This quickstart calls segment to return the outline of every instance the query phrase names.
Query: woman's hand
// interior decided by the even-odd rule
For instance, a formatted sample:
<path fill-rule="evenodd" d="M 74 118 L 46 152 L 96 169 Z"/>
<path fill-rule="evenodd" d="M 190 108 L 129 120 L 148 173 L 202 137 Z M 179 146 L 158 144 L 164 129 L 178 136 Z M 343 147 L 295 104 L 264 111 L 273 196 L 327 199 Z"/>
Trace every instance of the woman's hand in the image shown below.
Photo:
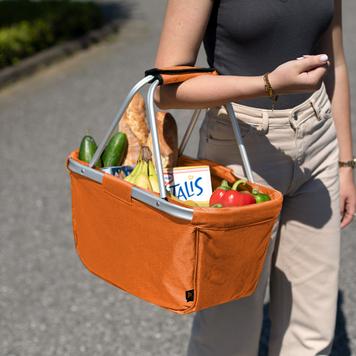
<path fill-rule="evenodd" d="M 327 71 L 329 63 L 327 55 L 322 54 L 313 56 L 307 55 L 297 59 L 286 62 L 277 67 L 274 71 L 269 74 L 269 77 L 272 87 L 277 94 L 281 94 L 313 92 L 319 88 L 322 80 Z"/>
<path fill-rule="evenodd" d="M 353 177 L 353 173 L 351 168 L 342 167 L 344 168 L 340 168 L 340 204 L 341 224 L 341 228 L 343 228 L 350 224 L 353 220 L 356 209 L 356 189 Z"/>

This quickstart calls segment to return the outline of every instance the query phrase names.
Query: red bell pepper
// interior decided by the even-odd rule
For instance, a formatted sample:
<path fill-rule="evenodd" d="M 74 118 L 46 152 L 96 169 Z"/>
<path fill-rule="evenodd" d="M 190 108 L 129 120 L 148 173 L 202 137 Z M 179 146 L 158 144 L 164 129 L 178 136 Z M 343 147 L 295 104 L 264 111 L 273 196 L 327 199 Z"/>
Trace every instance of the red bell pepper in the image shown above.
<path fill-rule="evenodd" d="M 242 206 L 256 203 L 254 196 L 247 192 L 239 192 L 235 190 L 229 190 L 223 197 L 221 203 L 224 207 L 231 207 Z"/>
<path fill-rule="evenodd" d="M 222 205 L 222 207 L 234 207 L 247 205 L 256 203 L 256 200 L 253 195 L 246 191 L 238 191 L 236 190 L 241 183 L 246 184 L 245 180 L 236 181 L 231 189 L 229 185 L 226 181 L 222 181 L 222 183 L 213 193 L 208 204 L 212 207 L 217 207 L 217 205 Z"/>
<path fill-rule="evenodd" d="M 209 201 L 209 206 L 212 206 L 216 204 L 221 204 L 221 200 L 224 195 L 227 191 L 231 189 L 231 188 L 226 180 L 222 180 L 221 184 L 212 194 Z"/>

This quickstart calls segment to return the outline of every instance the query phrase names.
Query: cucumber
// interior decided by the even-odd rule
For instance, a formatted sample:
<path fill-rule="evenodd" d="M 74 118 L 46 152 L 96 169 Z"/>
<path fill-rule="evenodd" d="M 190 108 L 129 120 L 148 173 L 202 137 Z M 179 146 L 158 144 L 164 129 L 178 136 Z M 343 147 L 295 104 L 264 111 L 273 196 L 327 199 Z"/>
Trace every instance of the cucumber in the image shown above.
<path fill-rule="evenodd" d="M 111 138 L 101 157 L 102 158 L 103 166 L 106 167 L 115 166 L 119 166 L 123 161 L 127 150 L 128 142 L 126 134 L 121 132 L 116 132 Z"/>
<path fill-rule="evenodd" d="M 88 135 L 87 135 L 83 137 L 83 138 L 80 145 L 79 156 L 79 160 L 89 163 L 92 159 L 97 149 L 97 145 L 93 137 Z M 95 167 L 100 167 L 102 166 L 101 162 L 101 158 L 96 162 Z"/>

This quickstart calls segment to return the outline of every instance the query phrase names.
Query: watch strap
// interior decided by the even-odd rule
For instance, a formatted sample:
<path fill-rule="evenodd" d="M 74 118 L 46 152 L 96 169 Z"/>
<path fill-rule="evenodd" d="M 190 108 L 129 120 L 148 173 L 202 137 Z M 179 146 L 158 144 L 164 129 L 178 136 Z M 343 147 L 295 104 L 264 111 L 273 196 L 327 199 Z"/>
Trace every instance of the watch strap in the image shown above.
<path fill-rule="evenodd" d="M 339 167 L 351 167 L 353 170 L 356 166 L 356 158 L 351 159 L 353 160 L 345 161 L 339 161 Z"/>

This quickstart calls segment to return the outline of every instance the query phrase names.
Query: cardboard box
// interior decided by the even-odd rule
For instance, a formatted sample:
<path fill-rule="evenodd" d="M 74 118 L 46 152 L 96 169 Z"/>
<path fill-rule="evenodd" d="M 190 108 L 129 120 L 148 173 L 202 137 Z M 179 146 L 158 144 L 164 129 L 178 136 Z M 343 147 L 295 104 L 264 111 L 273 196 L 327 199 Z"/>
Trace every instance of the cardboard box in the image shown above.
<path fill-rule="evenodd" d="M 200 205 L 207 206 L 212 192 L 212 186 L 209 166 L 205 165 L 202 166 L 176 167 L 164 170 L 164 176 L 166 189 L 172 193 L 177 199 L 184 201 L 191 201 L 198 202 Z"/>

